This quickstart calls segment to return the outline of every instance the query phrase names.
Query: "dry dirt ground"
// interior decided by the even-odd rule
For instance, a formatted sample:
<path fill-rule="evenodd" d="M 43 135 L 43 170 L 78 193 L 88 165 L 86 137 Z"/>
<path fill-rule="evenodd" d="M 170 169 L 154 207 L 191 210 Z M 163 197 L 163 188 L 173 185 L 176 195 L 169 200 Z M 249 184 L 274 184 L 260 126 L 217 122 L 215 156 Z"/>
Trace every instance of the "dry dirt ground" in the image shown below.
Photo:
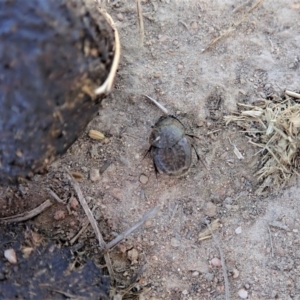
<path fill-rule="evenodd" d="M 32 182 L 21 184 L 17 190 L 9 188 L 1 188 L 1 217 L 29 210 L 51 197 L 45 189 L 50 188 L 65 200 L 76 196 L 65 177 L 64 168 L 83 174 L 80 186 L 91 208 L 107 241 L 129 227 L 154 206 L 160 206 L 156 216 L 135 232 L 112 253 L 112 260 L 121 282 L 143 265 L 148 264 L 139 285 L 152 287 L 139 299 L 225 299 L 226 286 L 220 261 L 222 253 L 226 264 L 229 283 L 230 299 L 300 299 L 300 265 L 299 178 L 294 178 L 281 190 L 270 188 L 264 196 L 254 194 L 259 185 L 254 175 L 260 156 L 255 154 L 259 150 L 250 144 L 238 127 L 233 125 L 226 126 L 222 118 L 236 109 L 237 102 L 250 103 L 256 100 L 282 94 L 285 88 L 299 92 L 300 74 L 299 62 L 300 28 L 300 1 L 287 0 L 277 1 L 266 0 L 247 15 L 255 1 L 212 0 L 160 1 L 142 1 L 144 21 L 144 46 L 139 48 L 139 35 L 135 1 L 115 1 L 107 2 L 107 9 L 114 19 L 121 38 L 122 56 L 114 91 L 103 103 L 103 107 L 80 138 L 63 157 L 51 166 L 47 176 L 36 176 Z M 190 131 L 201 138 L 197 143 L 197 149 L 207 168 L 195 158 L 189 174 L 181 179 L 160 175 L 156 178 L 151 158 L 142 159 L 149 146 L 148 137 L 152 126 L 163 113 L 147 100 L 142 94 L 147 94 L 157 99 L 180 118 Z M 64 204 L 55 204 L 39 216 L 23 225 L 37 233 L 45 240 L 55 240 L 70 246 L 70 240 L 80 229 L 85 221 L 85 215 L 73 200 L 68 210 Z M 89 227 L 76 242 L 78 252 L 83 260 L 87 258 L 98 259 L 99 252 L 93 232 Z M 206 224 L 220 218 L 221 225 L 212 238 L 199 241 L 199 235 Z M 87 134 L 89 128 L 104 132 L 107 138 L 104 142 L 92 141 Z M 124 263 L 131 249 L 136 249 L 139 255 L 129 268 Z M 236 29 L 205 51 L 210 42 L 231 28 Z M 89 176 L 93 169 L 100 169 L 100 177 L 93 182 Z M 233 143 L 245 157 L 240 161 L 235 154 Z M 235 26 L 243 16 L 247 16 L 240 25 Z M 141 175 L 146 175 L 140 183 Z"/>

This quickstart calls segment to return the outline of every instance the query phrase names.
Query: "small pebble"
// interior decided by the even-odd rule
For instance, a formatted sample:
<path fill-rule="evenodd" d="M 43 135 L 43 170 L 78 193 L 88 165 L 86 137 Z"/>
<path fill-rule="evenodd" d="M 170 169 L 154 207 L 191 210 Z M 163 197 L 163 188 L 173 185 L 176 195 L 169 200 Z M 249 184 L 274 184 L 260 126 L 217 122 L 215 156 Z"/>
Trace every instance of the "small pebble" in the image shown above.
<path fill-rule="evenodd" d="M 65 212 L 62 210 L 57 210 L 54 214 L 54 219 L 57 220 L 61 220 L 65 218 Z"/>
<path fill-rule="evenodd" d="M 198 23 L 195 21 L 193 21 L 190 25 L 193 30 L 197 30 L 198 28 Z"/>
<path fill-rule="evenodd" d="M 235 268 L 233 268 L 232 273 L 233 271 L 233 276 L 232 276 L 234 279 L 238 277 L 239 275 L 239 271 Z"/>
<path fill-rule="evenodd" d="M 142 184 L 146 184 L 148 181 L 148 177 L 146 175 L 142 174 L 139 179 Z"/>
<path fill-rule="evenodd" d="M 119 21 L 123 21 L 124 19 L 123 15 L 121 14 L 123 13 L 119 13 L 117 14 L 117 18 Z"/>
<path fill-rule="evenodd" d="M 123 196 L 122 198 L 122 191 L 120 189 L 116 188 L 112 190 L 112 196 L 117 199 L 120 200 L 122 200 Z"/>
<path fill-rule="evenodd" d="M 74 197 L 72 197 L 69 202 L 70 206 L 73 210 L 76 210 L 78 208 L 79 204 L 78 200 Z"/>
<path fill-rule="evenodd" d="M 244 289 L 240 289 L 238 292 L 239 297 L 242 299 L 247 299 L 248 295 L 248 292 Z"/>
<path fill-rule="evenodd" d="M 178 40 L 175 39 L 173 42 L 173 45 L 176 46 L 179 44 Z"/>
<path fill-rule="evenodd" d="M 231 197 L 226 197 L 224 201 L 224 204 L 232 204 L 233 200 Z"/>
<path fill-rule="evenodd" d="M 92 168 L 90 171 L 90 180 L 93 182 L 95 182 L 99 180 L 100 178 L 100 173 L 99 169 Z"/>
<path fill-rule="evenodd" d="M 239 234 L 241 234 L 242 230 L 241 226 L 240 226 L 235 229 L 235 233 L 238 235 Z"/>
<path fill-rule="evenodd" d="M 128 251 L 127 256 L 128 258 L 131 262 L 133 264 L 137 263 L 138 257 L 139 257 L 139 253 L 134 247 L 132 250 Z"/>
<path fill-rule="evenodd" d="M 184 66 L 182 64 L 178 64 L 177 68 L 179 71 L 183 70 Z"/>
<path fill-rule="evenodd" d="M 199 276 L 200 273 L 198 271 L 194 271 L 192 274 L 192 277 L 196 277 Z"/>
<path fill-rule="evenodd" d="M 26 247 L 22 248 L 22 253 L 24 258 L 28 258 L 33 251 L 34 249 L 31 247 Z"/>
<path fill-rule="evenodd" d="M 217 213 L 217 209 L 216 205 L 211 202 L 207 202 L 204 208 L 204 214 L 208 216 L 209 217 L 214 217 Z"/>
<path fill-rule="evenodd" d="M 171 241 L 171 245 L 175 248 L 179 247 L 181 243 L 180 242 L 178 239 L 174 238 L 172 238 Z"/>
<path fill-rule="evenodd" d="M 213 281 L 214 277 L 214 274 L 209 272 L 207 272 L 206 274 L 205 272 L 204 278 L 208 281 Z"/>
<path fill-rule="evenodd" d="M 291 69 L 293 69 L 295 67 L 294 63 L 290 63 L 288 67 Z"/>
<path fill-rule="evenodd" d="M 4 251 L 4 256 L 8 261 L 8 262 L 12 264 L 16 264 L 17 263 L 17 259 L 15 250 L 13 249 L 8 249 Z"/>
<path fill-rule="evenodd" d="M 160 42 L 164 42 L 168 40 L 168 36 L 166 35 L 159 35 L 158 38 Z"/>
<path fill-rule="evenodd" d="M 183 290 L 182 293 L 183 295 L 187 295 L 188 293 L 188 291 L 187 290 Z"/>
<path fill-rule="evenodd" d="M 151 227 L 152 225 L 152 221 L 151 220 L 147 220 L 145 223 L 145 227 Z"/>
<path fill-rule="evenodd" d="M 221 260 L 220 259 L 215 257 L 216 258 L 214 258 L 210 261 L 211 265 L 215 266 L 216 267 L 221 267 Z"/>
<path fill-rule="evenodd" d="M 105 138 L 103 141 L 104 144 L 108 144 L 110 141 L 110 139 L 109 138 Z"/>

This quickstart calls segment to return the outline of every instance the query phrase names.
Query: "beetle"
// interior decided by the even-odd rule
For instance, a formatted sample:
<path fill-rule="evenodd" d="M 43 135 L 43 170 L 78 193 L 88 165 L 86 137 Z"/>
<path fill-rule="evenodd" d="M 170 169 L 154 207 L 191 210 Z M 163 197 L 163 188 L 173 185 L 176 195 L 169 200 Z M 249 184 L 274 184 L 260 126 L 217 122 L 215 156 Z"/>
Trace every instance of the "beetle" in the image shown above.
<path fill-rule="evenodd" d="M 184 176 L 190 169 L 192 162 L 192 147 L 197 155 L 197 159 L 201 160 L 195 148 L 193 138 L 197 138 L 194 135 L 186 133 L 186 128 L 176 116 L 168 114 L 160 117 L 153 127 L 152 131 L 149 138 L 150 147 L 147 153 L 151 153 L 156 173 L 160 173 L 178 177 Z M 146 96 L 156 104 L 156 101 L 148 96 Z M 163 106 L 165 114 L 168 112 Z"/>

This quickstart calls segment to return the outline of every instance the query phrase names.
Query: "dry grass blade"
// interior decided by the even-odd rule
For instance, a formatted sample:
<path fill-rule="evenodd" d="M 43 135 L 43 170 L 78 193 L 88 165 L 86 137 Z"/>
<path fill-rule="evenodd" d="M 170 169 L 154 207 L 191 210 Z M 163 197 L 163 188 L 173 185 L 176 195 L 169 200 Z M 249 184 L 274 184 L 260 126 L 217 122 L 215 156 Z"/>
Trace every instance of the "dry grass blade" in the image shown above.
<path fill-rule="evenodd" d="M 91 225 L 95 233 L 99 243 L 101 249 L 103 252 L 106 248 L 106 244 L 98 227 L 98 225 L 83 195 L 79 185 L 75 179 L 73 177 L 70 172 L 66 169 L 70 181 L 73 186 L 78 197 L 80 203 L 84 210 L 85 214 L 86 214 Z"/>
<path fill-rule="evenodd" d="M 128 236 L 134 231 L 145 223 L 148 219 L 152 217 L 157 213 L 158 207 L 159 206 L 156 206 L 153 208 L 143 216 L 140 220 L 127 230 L 121 234 L 119 235 L 113 240 L 106 245 L 106 248 L 109 249 L 113 248 L 115 246 L 123 240 Z"/>
<path fill-rule="evenodd" d="M 300 94 L 298 93 L 297 93 L 290 91 L 286 90 L 285 93 L 285 94 L 294 98 L 300 99 Z"/>
<path fill-rule="evenodd" d="M 156 100 L 153 98 L 147 95 L 143 95 L 146 97 L 150 100 L 160 109 L 166 114 L 169 114 L 168 110 L 161 104 Z"/>
<path fill-rule="evenodd" d="M 112 89 L 114 83 L 114 79 L 116 74 L 120 59 L 121 48 L 120 43 L 119 35 L 116 27 L 112 18 L 105 10 L 98 7 L 97 6 L 97 10 L 103 15 L 114 31 L 115 38 L 114 55 L 114 56 L 110 72 L 107 78 L 103 84 L 93 92 L 97 95 L 104 94 L 108 94 Z"/>
<path fill-rule="evenodd" d="M 8 217 L 2 218 L 0 218 L 0 222 L 10 223 L 17 222 L 25 221 L 30 219 L 40 214 L 41 213 L 53 204 L 50 200 L 47 200 L 40 205 L 32 210 L 31 211 L 16 215 Z"/>
<path fill-rule="evenodd" d="M 221 220 L 217 219 L 215 220 L 211 223 L 209 227 L 208 227 L 202 231 L 200 232 L 199 237 L 199 241 L 205 240 L 206 239 L 211 238 L 211 234 L 212 232 L 217 230 L 220 226 L 220 221 Z"/>
<path fill-rule="evenodd" d="M 141 2 L 140 0 L 136 0 L 137 8 L 138 21 L 139 29 L 139 46 L 142 47 L 144 42 L 144 24 L 142 10 Z"/>
<path fill-rule="evenodd" d="M 112 265 L 108 251 L 106 249 L 106 244 L 100 231 L 97 223 L 83 195 L 79 185 L 68 170 L 66 168 L 66 171 L 68 175 L 70 183 L 72 184 L 78 197 L 80 203 L 83 208 L 86 215 L 95 233 L 97 239 L 99 243 L 100 248 L 103 252 L 104 257 L 106 264 L 110 277 L 110 278 L 114 278 L 114 273 Z"/>
<path fill-rule="evenodd" d="M 66 202 L 59 198 L 59 197 L 56 193 L 49 188 L 46 189 L 49 194 L 58 202 L 64 204 L 66 204 L 64 203 Z"/>

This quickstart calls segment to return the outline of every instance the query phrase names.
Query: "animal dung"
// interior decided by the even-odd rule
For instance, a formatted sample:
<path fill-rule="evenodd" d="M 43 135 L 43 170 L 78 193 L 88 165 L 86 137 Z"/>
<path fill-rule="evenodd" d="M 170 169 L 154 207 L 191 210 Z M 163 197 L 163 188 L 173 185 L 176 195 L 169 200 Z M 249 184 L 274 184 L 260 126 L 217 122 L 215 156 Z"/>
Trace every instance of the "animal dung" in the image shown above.
<path fill-rule="evenodd" d="M 0 1 L 0 183 L 15 183 L 20 178 L 29 178 L 35 174 L 45 172 L 48 165 L 67 150 L 74 142 L 99 109 L 101 101 L 111 89 L 119 60 L 119 44 L 118 35 L 111 19 L 106 13 L 102 13 L 93 1 L 75 0 L 66 1 L 60 0 L 39 0 L 25 1 Z"/>

